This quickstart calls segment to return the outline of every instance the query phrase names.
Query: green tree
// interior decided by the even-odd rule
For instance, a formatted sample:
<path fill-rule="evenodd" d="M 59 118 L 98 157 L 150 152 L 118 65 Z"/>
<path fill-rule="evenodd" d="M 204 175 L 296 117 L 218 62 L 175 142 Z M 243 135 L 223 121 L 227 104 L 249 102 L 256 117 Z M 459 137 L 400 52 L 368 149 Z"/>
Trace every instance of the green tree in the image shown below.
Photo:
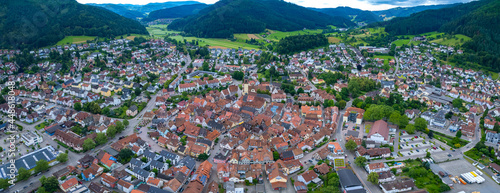
<path fill-rule="evenodd" d="M 117 133 L 121 133 L 124 129 L 125 128 L 122 122 L 118 121 L 115 122 L 116 125 L 116 129 Z"/>
<path fill-rule="evenodd" d="M 199 154 L 197 158 L 200 160 L 204 161 L 208 159 L 210 157 L 205 153 L 201 153 L 203 154 Z"/>
<path fill-rule="evenodd" d="M 56 177 L 54 176 L 48 177 L 42 176 L 39 180 L 42 185 L 42 188 L 44 188 L 46 192 L 52 193 L 56 191 L 59 187 L 59 183 Z"/>
<path fill-rule="evenodd" d="M 9 182 L 10 179 L 2 179 L 4 178 L 0 179 L 0 189 L 7 189 L 11 184 Z"/>
<path fill-rule="evenodd" d="M 32 174 L 30 171 L 23 167 L 21 167 L 21 169 L 20 167 L 18 171 L 18 175 L 17 177 L 19 181 L 23 181 L 29 178 Z"/>
<path fill-rule="evenodd" d="M 273 155 L 274 161 L 276 161 L 280 159 L 280 155 L 279 152 L 275 151 L 273 151 Z"/>
<path fill-rule="evenodd" d="M 135 88 L 134 92 L 136 96 L 139 96 L 141 94 L 142 90 L 138 87 L 136 88 Z"/>
<path fill-rule="evenodd" d="M 346 102 L 347 101 L 341 100 L 337 102 L 336 106 L 340 109 L 344 109 L 346 106 Z"/>
<path fill-rule="evenodd" d="M 94 148 L 95 148 L 96 144 L 93 139 L 89 138 L 86 138 L 88 139 L 84 140 L 83 144 L 82 147 L 83 145 L 83 150 L 86 151 L 90 150 Z"/>
<path fill-rule="evenodd" d="M 414 134 L 415 132 L 415 126 L 412 124 L 408 124 L 405 129 L 406 130 L 408 134 Z"/>
<path fill-rule="evenodd" d="M 125 127 L 129 126 L 129 122 L 126 118 L 124 121 L 123 119 L 123 124 Z"/>
<path fill-rule="evenodd" d="M 78 102 L 74 104 L 74 109 L 77 111 L 81 111 L 82 109 L 82 104 L 79 102 Z"/>
<path fill-rule="evenodd" d="M 364 167 L 365 164 L 367 160 L 366 158 L 362 156 L 358 156 L 355 161 L 355 164 L 359 166 L 360 167 Z"/>
<path fill-rule="evenodd" d="M 431 140 L 433 138 L 433 134 L 434 135 L 432 130 L 429 130 L 428 136 Z"/>
<path fill-rule="evenodd" d="M 415 121 L 415 128 L 419 131 L 425 131 L 425 130 L 427 127 L 427 121 L 425 119 L 421 118 L 416 118 Z"/>
<path fill-rule="evenodd" d="M 111 138 L 114 138 L 116 134 L 117 130 L 116 132 L 116 128 L 115 126 L 111 126 L 107 128 L 106 135 Z"/>
<path fill-rule="evenodd" d="M 130 160 L 134 155 L 133 151 L 128 148 L 125 148 L 121 150 L 120 151 L 118 155 L 119 158 L 121 163 L 126 163 L 130 161 Z"/>
<path fill-rule="evenodd" d="M 232 78 L 236 80 L 241 80 L 239 81 L 243 80 L 244 76 L 244 73 L 240 71 L 235 71 L 234 73 L 233 71 Z"/>
<path fill-rule="evenodd" d="M 357 147 L 357 145 L 352 139 L 348 141 L 348 143 L 347 141 L 345 145 L 346 149 L 352 151 L 356 149 Z"/>
<path fill-rule="evenodd" d="M 102 133 L 98 133 L 95 139 L 96 145 L 101 145 L 106 143 L 108 139 L 107 138 L 106 134 Z"/>
<path fill-rule="evenodd" d="M 461 130 L 458 130 L 456 134 L 457 139 L 458 138 L 461 138 L 462 134 Z"/>
<path fill-rule="evenodd" d="M 60 162 L 61 163 L 66 163 L 64 162 L 68 161 L 68 154 L 66 153 L 61 153 L 57 156 L 56 160 Z"/>
<path fill-rule="evenodd" d="M 431 153 L 429 152 L 426 153 L 426 158 L 430 158 L 431 157 Z"/>
<path fill-rule="evenodd" d="M 40 160 L 36 162 L 36 165 L 34 169 L 35 173 L 37 173 L 45 171 L 49 169 L 49 165 L 47 161 L 43 159 L 40 159 Z"/>
<path fill-rule="evenodd" d="M 371 182 L 376 185 L 377 183 L 378 185 L 378 180 L 379 176 L 377 172 L 373 172 L 369 173 L 369 174 L 367 178 L 367 181 Z"/>
<path fill-rule="evenodd" d="M 393 111 L 389 118 L 389 122 L 393 123 L 394 124 L 399 125 L 399 123 L 401 116 L 399 112 L 398 111 L 394 111 L 394 113 Z"/>

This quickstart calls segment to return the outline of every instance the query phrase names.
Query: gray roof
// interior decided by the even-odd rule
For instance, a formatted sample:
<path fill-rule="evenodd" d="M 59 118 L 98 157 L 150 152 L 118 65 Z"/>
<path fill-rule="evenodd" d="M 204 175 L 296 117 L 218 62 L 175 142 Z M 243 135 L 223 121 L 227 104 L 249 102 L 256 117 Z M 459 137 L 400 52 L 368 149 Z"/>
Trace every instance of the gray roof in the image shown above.
<path fill-rule="evenodd" d="M 348 169 L 342 169 L 338 171 L 337 171 L 340 181 L 342 187 L 345 189 L 353 187 L 361 186 L 362 188 L 362 185 L 360 181 L 353 172 L 352 170 Z"/>
<path fill-rule="evenodd" d="M 151 186 L 148 191 L 147 193 L 173 193 L 173 192 L 166 190 L 160 189 L 153 186 Z"/>
<path fill-rule="evenodd" d="M 150 162 L 150 166 L 154 168 L 163 168 L 163 167 L 165 163 L 163 162 L 158 161 L 154 160 Z"/>
<path fill-rule="evenodd" d="M 130 164 L 136 166 L 140 167 L 145 163 L 140 160 L 136 158 L 132 158 L 130 161 Z"/>
<path fill-rule="evenodd" d="M 147 149 L 147 150 L 144 151 L 143 155 L 149 159 L 157 160 L 155 159 L 159 157 L 157 157 L 158 155 L 156 153 L 152 152 Z"/>
<path fill-rule="evenodd" d="M 17 169 L 22 168 L 24 168 L 28 170 L 32 169 L 36 166 L 36 162 L 43 159 L 49 162 L 55 159 L 57 157 L 48 149 L 54 149 L 50 146 L 48 146 L 21 157 L 15 161 L 15 165 Z M 10 178 L 6 175 L 10 174 L 10 169 L 7 168 L 10 163 L 9 161 L 8 163 L 1 166 L 0 167 L 0 178 Z"/>
<path fill-rule="evenodd" d="M 169 160 L 173 160 L 178 158 L 179 157 L 178 155 L 171 152 L 165 151 L 167 150 L 162 150 L 160 153 L 160 154 L 164 159 Z"/>
<path fill-rule="evenodd" d="M 185 166 L 191 170 L 193 170 L 195 166 L 196 163 L 194 159 L 188 156 L 187 156 L 182 159 L 181 159 L 177 165 L 180 166 L 182 165 Z"/>
<path fill-rule="evenodd" d="M 133 172 L 140 176 L 144 177 L 145 178 L 149 177 L 149 172 L 145 170 L 138 167 L 135 167 L 133 170 Z"/>

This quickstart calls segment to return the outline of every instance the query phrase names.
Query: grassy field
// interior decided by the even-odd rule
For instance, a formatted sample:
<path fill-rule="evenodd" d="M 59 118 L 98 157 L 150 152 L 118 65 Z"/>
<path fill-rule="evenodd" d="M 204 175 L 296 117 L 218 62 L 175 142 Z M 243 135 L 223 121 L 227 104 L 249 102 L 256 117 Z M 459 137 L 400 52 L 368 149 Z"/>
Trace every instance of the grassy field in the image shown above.
<path fill-rule="evenodd" d="M 399 47 L 406 44 L 406 45 L 409 44 L 410 40 L 408 39 L 400 39 L 395 41 L 392 43 Z"/>
<path fill-rule="evenodd" d="M 373 59 L 374 58 L 378 58 L 382 59 L 387 60 L 395 59 L 394 56 L 384 55 L 374 55 Z"/>
<path fill-rule="evenodd" d="M 311 30 L 305 29 L 307 30 L 292 31 L 288 32 L 284 32 L 278 31 L 268 30 L 270 33 L 267 37 L 268 40 L 274 41 L 278 41 L 283 38 L 285 37 L 299 35 L 308 35 L 319 34 L 323 32 L 323 30 L 321 29 Z M 263 35 L 267 33 L 265 33 L 260 34 Z"/>
<path fill-rule="evenodd" d="M 76 44 L 84 43 L 86 43 L 87 40 L 93 40 L 97 37 L 95 36 L 66 36 L 65 38 L 56 43 L 56 45 Z"/>
<path fill-rule="evenodd" d="M 235 34 L 236 41 L 231 41 L 227 39 L 213 38 L 204 38 L 188 37 L 184 37 L 180 35 L 171 36 L 169 37 L 178 41 L 184 41 L 185 38 L 187 41 L 198 40 L 200 46 L 209 46 L 212 48 L 233 48 L 238 49 L 236 48 L 251 49 L 259 49 L 259 46 L 245 43 L 245 40 L 250 40 L 249 34 Z M 148 27 L 147 28 L 148 32 L 155 37 L 164 37 L 168 34 L 179 34 L 182 32 L 169 30 L 167 28 L 168 25 L 153 25 Z"/>
<path fill-rule="evenodd" d="M 342 41 L 338 38 L 334 37 L 328 37 L 328 41 L 329 43 L 333 43 L 337 44 L 338 43 Z"/>
<path fill-rule="evenodd" d="M 454 46 L 461 45 L 465 42 L 471 40 L 471 38 L 461 34 L 456 34 L 458 35 L 454 35 L 455 37 L 450 39 L 446 39 L 442 38 L 433 40 L 430 42 L 435 43 L 450 46 Z"/>
<path fill-rule="evenodd" d="M 180 41 L 184 41 L 185 38 L 187 41 L 198 40 L 200 46 L 209 46 L 212 48 L 233 48 L 238 49 L 236 48 L 251 49 L 259 49 L 259 46 L 255 45 L 248 44 L 243 42 L 233 41 L 227 40 L 227 39 L 207 38 L 186 37 L 180 36 L 171 36 L 170 38 Z"/>

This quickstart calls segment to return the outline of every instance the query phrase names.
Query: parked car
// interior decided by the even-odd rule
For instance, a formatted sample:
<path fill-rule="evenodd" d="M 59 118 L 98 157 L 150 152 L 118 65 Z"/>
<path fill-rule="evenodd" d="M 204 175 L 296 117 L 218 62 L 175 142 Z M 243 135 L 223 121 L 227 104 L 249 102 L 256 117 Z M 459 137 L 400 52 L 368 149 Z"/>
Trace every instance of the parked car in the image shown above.
<path fill-rule="evenodd" d="M 416 151 L 419 152 L 418 148 Z"/>

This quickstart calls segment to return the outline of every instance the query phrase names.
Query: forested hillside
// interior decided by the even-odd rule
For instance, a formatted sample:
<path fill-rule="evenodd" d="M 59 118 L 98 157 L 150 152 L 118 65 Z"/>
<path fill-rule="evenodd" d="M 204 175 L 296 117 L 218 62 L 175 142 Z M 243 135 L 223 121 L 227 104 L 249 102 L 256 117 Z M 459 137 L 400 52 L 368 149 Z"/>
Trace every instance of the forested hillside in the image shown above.
<path fill-rule="evenodd" d="M 455 6 L 460 4 L 446 4 L 444 5 L 427 5 L 423 6 L 407 7 L 398 7 L 386 10 L 376 11 L 371 11 L 375 14 L 380 17 L 380 20 L 383 20 L 384 18 L 403 17 L 407 17 L 411 15 L 412 14 L 428 10 L 432 10 L 446 8 Z"/>
<path fill-rule="evenodd" d="M 196 14 L 201 10 L 209 6 L 205 4 L 193 4 L 191 5 L 185 5 L 169 8 L 154 11 L 149 14 L 147 19 L 149 20 L 153 20 L 165 18 L 181 18 L 187 16 Z"/>
<path fill-rule="evenodd" d="M 92 6 L 79 4 L 74 0 L 54 0 L 50 1 L 40 0 L 4 0 L 0 2 L 0 13 L 2 13 L 2 17 L 0 17 L 0 47 L 7 48 L 35 48 L 42 47 L 54 44 L 66 36 L 71 35 L 79 36 L 84 35 L 88 36 L 111 37 L 130 33 L 143 34 L 148 34 L 146 28 L 136 21 L 126 18 L 107 10 Z"/>
<path fill-rule="evenodd" d="M 453 57 L 451 61 L 461 65 L 469 66 L 467 65 L 478 64 L 483 66 L 490 70 L 500 72 L 500 41 L 500 1 L 496 0 L 482 0 L 460 5 L 455 7 L 436 10 L 430 10 L 418 13 L 406 18 L 399 18 L 389 21 L 385 29 L 389 33 L 393 35 L 422 34 L 420 33 L 435 31 L 446 32 L 452 34 L 463 34 L 472 38 L 472 41 L 465 42 L 463 46 L 467 53 Z"/>
<path fill-rule="evenodd" d="M 170 29 L 187 32 L 185 33 L 199 37 L 225 38 L 232 37 L 234 33 L 259 33 L 267 29 L 286 31 L 300 30 L 305 28 L 309 29 L 318 28 L 325 28 L 329 25 L 344 27 L 354 26 L 355 24 L 347 19 L 340 17 L 333 17 L 290 3 L 278 0 L 222 0 L 202 10 L 197 14 L 181 19 L 175 21 L 167 27 Z"/>
<path fill-rule="evenodd" d="M 317 35 L 302 35 L 285 37 L 285 38 L 280 40 L 279 42 L 276 46 L 276 51 L 281 54 L 291 54 L 297 52 L 322 46 L 328 45 L 328 40 L 324 35 L 320 34 L 315 34 Z"/>
<path fill-rule="evenodd" d="M 335 8 L 321 8 L 323 9 L 317 8 L 313 8 L 313 10 L 332 16 L 336 16 L 345 18 L 350 20 L 353 19 L 354 21 L 361 22 L 371 23 L 379 21 L 383 21 L 378 16 L 370 11 L 368 11 L 347 7 L 339 7 Z"/>

